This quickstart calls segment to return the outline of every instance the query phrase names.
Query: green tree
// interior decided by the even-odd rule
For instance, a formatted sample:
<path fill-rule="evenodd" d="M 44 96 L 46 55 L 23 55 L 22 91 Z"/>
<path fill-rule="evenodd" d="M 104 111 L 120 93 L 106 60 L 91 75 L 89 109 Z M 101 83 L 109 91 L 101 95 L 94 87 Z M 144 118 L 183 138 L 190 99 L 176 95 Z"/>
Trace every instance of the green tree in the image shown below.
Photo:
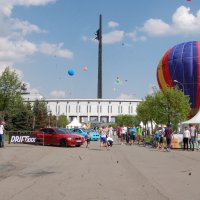
<path fill-rule="evenodd" d="M 16 131 L 30 131 L 32 130 L 33 114 L 32 112 L 30 103 L 23 103 L 22 99 L 18 99 L 12 107 L 12 108 L 9 109 L 5 116 L 6 122 L 6 130 L 11 131 L 11 130 Z"/>
<path fill-rule="evenodd" d="M 151 95 L 149 95 L 138 105 L 136 110 L 139 118 L 146 123 L 148 121 L 153 121 L 157 123 L 158 124 L 164 124 L 171 123 L 173 124 L 173 128 L 176 129 L 178 124 L 179 123 L 187 118 L 189 114 L 190 110 L 189 98 L 183 94 L 183 92 L 176 88 L 168 88 L 163 91 L 158 91 L 155 93 Z"/>
<path fill-rule="evenodd" d="M 153 130 L 153 123 L 154 119 L 157 115 L 158 109 L 155 99 L 155 95 L 148 95 L 144 98 L 146 99 L 142 101 L 141 104 L 138 105 L 136 109 L 137 115 L 141 120 L 144 124 L 146 128 L 147 123 L 150 122 L 151 124 L 151 130 Z"/>
<path fill-rule="evenodd" d="M 1 76 L 0 77 L 0 118 L 1 118 L 6 121 L 6 127 L 5 125 L 6 130 L 30 130 L 30 118 L 32 111 L 25 106 L 27 105 L 23 103 L 23 100 L 21 94 L 21 83 L 15 71 L 10 70 L 8 66 L 3 72 Z"/>
<path fill-rule="evenodd" d="M 1 76 L 0 77 L 0 114 L 1 119 L 4 119 L 7 111 L 15 104 L 16 99 L 18 99 L 19 100 L 21 96 L 21 83 L 15 71 L 11 71 L 8 66 L 3 72 Z"/>
<path fill-rule="evenodd" d="M 132 126 L 137 123 L 138 123 L 138 119 L 134 116 L 130 115 L 119 115 L 116 117 L 116 121 L 115 123 L 119 126 L 125 125 L 126 126 Z"/>
<path fill-rule="evenodd" d="M 187 119 L 191 110 L 189 102 L 189 97 L 185 95 L 184 94 L 182 91 L 177 88 L 166 88 L 165 90 L 161 92 L 161 91 L 156 94 L 159 95 L 160 95 L 160 101 L 157 101 L 157 105 L 158 103 L 160 107 L 160 116 L 159 116 L 162 122 L 166 124 L 167 123 L 172 123 L 174 129 L 176 129 L 178 124 L 179 123 L 184 120 Z"/>
<path fill-rule="evenodd" d="M 63 114 L 58 117 L 57 126 L 60 127 L 66 127 L 66 126 L 68 123 L 67 117 Z"/>
<path fill-rule="evenodd" d="M 47 105 L 45 101 L 41 100 L 36 100 L 33 105 L 33 129 L 37 129 L 42 128 L 48 126 L 48 118 Z"/>
<path fill-rule="evenodd" d="M 145 128 L 148 122 L 148 120 L 149 122 L 151 118 L 150 116 L 151 112 L 150 114 L 150 108 L 149 108 L 147 100 L 142 100 L 138 106 L 137 106 L 136 110 L 137 114 L 137 117 L 142 121 L 145 126 Z"/>

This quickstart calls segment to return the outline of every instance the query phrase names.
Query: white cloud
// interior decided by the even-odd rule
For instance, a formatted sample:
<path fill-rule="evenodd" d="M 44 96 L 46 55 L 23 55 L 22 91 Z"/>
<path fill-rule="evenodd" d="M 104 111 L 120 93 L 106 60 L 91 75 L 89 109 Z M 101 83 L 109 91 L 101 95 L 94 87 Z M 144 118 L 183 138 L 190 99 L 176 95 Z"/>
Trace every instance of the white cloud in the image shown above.
<path fill-rule="evenodd" d="M 65 92 L 60 90 L 55 90 L 53 91 L 49 94 L 53 97 L 57 98 L 61 98 L 65 97 Z"/>
<path fill-rule="evenodd" d="M 39 51 L 46 54 L 60 57 L 65 58 L 73 58 L 73 53 L 69 50 L 61 48 L 63 47 L 63 43 L 55 44 L 45 43 L 43 43 L 39 45 Z"/>
<path fill-rule="evenodd" d="M 56 2 L 56 0 L 1 0 L 0 7 L 0 13 L 1 13 L 6 16 L 10 16 L 12 13 L 12 9 L 13 11 L 14 6 L 36 6 L 45 5 L 47 4 Z"/>
<path fill-rule="evenodd" d="M 146 37 L 144 36 L 138 36 L 137 32 L 136 31 L 132 31 L 134 32 L 126 33 L 127 38 L 128 37 L 131 38 L 132 41 L 145 41 L 146 39 Z"/>
<path fill-rule="evenodd" d="M 1 63 L 5 63 L 5 65 L 8 61 L 10 64 L 14 64 L 16 62 L 20 62 L 24 60 L 26 56 L 28 56 L 34 54 L 37 50 L 37 48 L 35 44 L 30 42 L 26 40 L 13 41 L 8 39 L 9 38 L 1 37 L 0 38 L 0 59 Z"/>
<path fill-rule="evenodd" d="M 166 34 L 170 32 L 170 26 L 162 21 L 163 20 L 157 19 L 151 19 L 147 20 L 144 24 L 143 31 L 147 33 L 149 35 L 162 35 Z"/>
<path fill-rule="evenodd" d="M 200 9 L 197 13 L 196 16 L 190 13 L 190 8 L 187 8 L 183 6 L 180 6 L 173 15 L 172 18 L 172 27 L 175 31 L 173 32 L 178 33 L 199 33 L 200 31 Z"/>
<path fill-rule="evenodd" d="M 119 23 L 113 21 L 109 21 L 108 23 L 108 27 L 111 28 L 115 28 L 119 26 Z"/>
<path fill-rule="evenodd" d="M 22 38 L 27 35 L 31 33 L 43 33 L 47 32 L 47 31 L 40 29 L 37 25 L 29 23 L 28 21 L 24 21 L 17 19 L 9 17 L 3 16 L 1 13 L 0 16 L 0 28 L 1 26 L 0 36 L 3 37 L 16 38 L 14 39 L 21 38 Z"/>
<path fill-rule="evenodd" d="M 115 30 L 117 31 L 113 31 L 109 33 L 105 34 L 103 34 L 102 39 L 103 43 L 108 44 L 112 44 L 117 42 L 121 42 L 123 40 L 125 32 L 124 34 L 124 31 Z"/>
<path fill-rule="evenodd" d="M 172 16 L 172 20 L 171 24 L 169 24 L 160 19 L 149 19 L 145 22 L 143 27 L 140 29 L 149 35 L 152 36 L 160 36 L 169 35 L 188 34 L 195 34 L 200 32 L 200 9 L 196 14 L 196 15 L 190 13 L 190 8 L 188 8 L 184 6 L 180 6 L 175 12 Z"/>
<path fill-rule="evenodd" d="M 13 8 L 18 5 L 23 6 L 35 6 L 44 5 L 55 2 L 55 0 L 1 0 L 0 7 L 0 25 L 1 29 L 0 36 L 0 66 L 15 66 L 13 65 L 19 62 L 22 62 L 29 57 L 37 52 L 41 52 L 50 55 L 55 55 L 59 57 L 65 58 L 69 58 L 73 57 L 73 53 L 68 50 L 63 48 L 63 43 L 57 44 L 52 44 L 46 43 L 38 44 L 31 42 L 26 39 L 26 36 L 31 33 L 42 33 L 46 31 L 40 29 L 37 25 L 29 23 L 28 21 L 24 21 L 10 17 Z M 7 14 L 4 13 L 7 12 Z"/>
<path fill-rule="evenodd" d="M 16 71 L 16 72 L 21 80 L 23 76 L 23 72 L 13 67 L 17 63 L 22 62 L 34 54 L 38 52 L 43 53 L 48 55 L 52 55 L 68 59 L 73 57 L 73 53 L 67 49 L 65 49 L 63 43 L 56 44 L 52 44 L 45 42 L 37 43 L 37 44 L 26 39 L 26 36 L 32 33 L 41 33 L 48 32 L 43 30 L 35 24 L 33 24 L 26 20 L 22 21 L 22 20 L 16 18 L 12 18 L 12 12 L 15 6 L 43 6 L 52 3 L 56 2 L 58 0 L 0 0 L 0 25 L 1 29 L 0 34 L 0 74 L 4 71 L 7 66 Z M 58 97 L 62 97 L 65 93 L 61 91 L 54 91 L 53 95 Z M 29 91 L 33 93 L 38 93 L 38 90 L 34 88 L 31 88 L 29 83 L 27 83 Z"/>
<path fill-rule="evenodd" d="M 15 31 L 20 31 L 20 34 L 24 35 L 23 36 L 34 32 L 37 33 L 41 33 L 46 31 L 41 30 L 37 25 L 32 24 L 27 21 L 22 21 L 18 19 L 12 19 L 11 22 L 12 30 Z"/>

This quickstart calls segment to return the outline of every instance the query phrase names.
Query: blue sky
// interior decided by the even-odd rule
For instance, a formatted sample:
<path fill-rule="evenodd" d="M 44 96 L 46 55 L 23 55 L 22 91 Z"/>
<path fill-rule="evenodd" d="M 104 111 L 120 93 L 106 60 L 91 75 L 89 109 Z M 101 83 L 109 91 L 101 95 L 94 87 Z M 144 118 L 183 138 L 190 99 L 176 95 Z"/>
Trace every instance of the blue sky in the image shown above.
<path fill-rule="evenodd" d="M 26 83 L 29 91 L 42 94 L 45 98 L 97 98 L 98 43 L 94 40 L 96 31 L 99 25 L 99 15 L 102 14 L 103 43 L 103 98 L 135 98 L 140 99 L 152 92 L 152 86 L 158 87 L 156 76 L 156 70 L 160 59 L 167 50 L 177 44 L 188 41 L 199 40 L 200 36 L 200 0 L 194 0 L 190 2 L 186 0 L 118 0 L 37 0 L 0 0 L 0 73 L 8 66 L 15 70 L 19 75 L 22 81 Z M 69 76 L 67 72 L 70 68 L 75 70 L 75 76 Z M 117 77 L 120 81 L 120 84 L 116 84 Z"/>

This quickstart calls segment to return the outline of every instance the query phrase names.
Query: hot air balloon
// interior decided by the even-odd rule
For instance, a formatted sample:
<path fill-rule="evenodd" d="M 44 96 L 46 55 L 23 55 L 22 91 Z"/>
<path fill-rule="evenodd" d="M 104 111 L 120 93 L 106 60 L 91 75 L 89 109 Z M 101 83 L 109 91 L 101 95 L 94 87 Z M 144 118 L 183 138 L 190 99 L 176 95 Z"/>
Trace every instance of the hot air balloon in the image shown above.
<path fill-rule="evenodd" d="M 160 61 L 157 68 L 157 79 L 160 89 L 163 89 L 167 87 L 173 87 L 178 86 L 184 93 L 184 94 L 189 96 L 192 109 L 200 109 L 200 41 L 191 41 L 187 42 L 175 45 L 175 46 L 167 50 L 167 51 L 163 56 Z"/>
<path fill-rule="evenodd" d="M 73 76 L 75 73 L 74 69 L 69 69 L 68 71 L 68 75 L 71 76 Z"/>

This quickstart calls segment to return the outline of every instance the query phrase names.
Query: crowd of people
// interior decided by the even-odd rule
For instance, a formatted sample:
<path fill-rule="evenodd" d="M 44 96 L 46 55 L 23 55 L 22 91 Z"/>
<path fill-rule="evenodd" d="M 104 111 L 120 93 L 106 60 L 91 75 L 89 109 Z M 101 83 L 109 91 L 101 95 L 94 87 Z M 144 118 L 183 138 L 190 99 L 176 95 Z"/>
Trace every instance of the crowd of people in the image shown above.
<path fill-rule="evenodd" d="M 198 137 L 199 133 L 198 128 L 193 124 L 189 124 L 189 126 L 185 126 L 184 128 L 183 135 L 183 150 L 190 150 L 194 151 L 195 147 L 196 144 L 196 149 L 199 150 L 199 145 L 200 141 L 199 140 L 199 135 Z"/>
<path fill-rule="evenodd" d="M 107 149 L 109 148 L 107 147 L 112 147 L 114 141 L 112 137 L 114 136 L 114 128 L 113 130 L 112 126 L 108 127 L 107 126 L 103 126 L 103 127 L 96 129 L 95 130 L 99 132 L 100 136 L 100 146 L 101 148 L 104 147 Z M 86 148 L 90 147 L 89 146 L 90 142 L 90 134 L 88 131 L 86 138 L 86 143 L 87 141 Z"/>
<path fill-rule="evenodd" d="M 150 131 L 145 129 L 140 126 L 136 126 L 128 127 L 124 125 L 114 128 L 111 126 L 104 126 L 97 129 L 100 135 L 100 148 L 104 147 L 108 150 L 108 147 L 112 147 L 114 142 L 114 137 L 117 138 L 115 141 L 122 145 L 126 144 L 127 145 L 141 144 L 145 146 L 150 144 L 154 148 L 164 150 L 165 148 L 167 152 L 170 152 L 172 147 L 173 133 L 171 125 L 167 123 L 166 127 L 155 128 L 150 135 Z M 194 124 L 184 125 L 182 132 L 181 130 L 182 136 L 182 149 L 189 151 L 194 151 L 195 149 L 200 150 L 200 134 L 199 127 Z M 4 122 L 0 120 L 0 147 L 4 147 Z M 86 139 L 86 148 L 88 148 L 90 143 L 90 133 L 88 132 Z"/>
<path fill-rule="evenodd" d="M 116 128 L 112 128 L 112 126 L 99 128 L 98 130 L 100 134 L 100 146 L 108 148 L 108 147 L 113 145 L 114 140 L 112 138 L 116 136 L 117 140 L 116 140 L 119 144 L 124 145 L 124 144 L 128 145 L 132 145 L 136 144 L 141 145 L 141 144 L 145 146 L 150 145 L 154 148 L 158 149 L 159 150 L 165 150 L 170 153 L 172 147 L 172 143 L 173 137 L 174 137 L 172 128 L 170 124 L 167 124 L 166 127 L 158 128 L 157 128 L 151 133 L 140 126 L 136 126 L 128 127 L 124 125 Z M 195 147 L 198 151 L 199 150 L 200 142 L 198 135 L 197 127 L 194 125 L 190 124 L 190 125 L 184 127 L 183 136 L 182 146 L 183 150 L 189 150 L 194 151 Z"/>

